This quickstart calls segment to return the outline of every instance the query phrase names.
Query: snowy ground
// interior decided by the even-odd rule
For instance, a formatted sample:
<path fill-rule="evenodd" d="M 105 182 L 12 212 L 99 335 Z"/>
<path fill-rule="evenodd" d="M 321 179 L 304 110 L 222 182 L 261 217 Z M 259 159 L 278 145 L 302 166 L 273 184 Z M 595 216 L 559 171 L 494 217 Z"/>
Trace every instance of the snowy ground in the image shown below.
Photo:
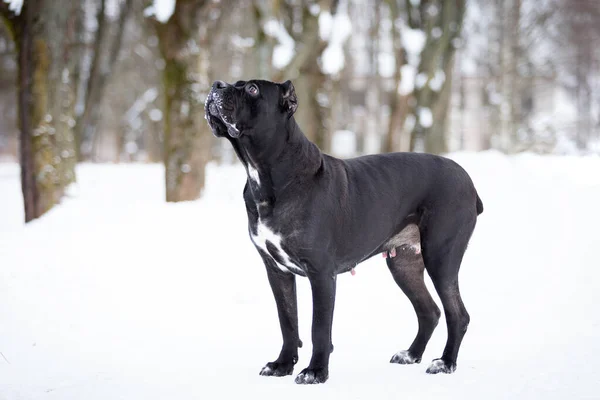
<path fill-rule="evenodd" d="M 358 267 L 356 276 L 344 275 L 339 278 L 330 379 L 325 385 L 310 387 L 294 385 L 293 377 L 267 378 L 257 375 L 262 365 L 277 356 L 281 341 L 274 303 L 264 269 L 248 238 L 242 199 L 243 171 L 237 167 L 210 167 L 207 193 L 202 201 L 172 205 L 163 203 L 162 168 L 152 165 L 84 165 L 79 168 L 77 193 L 41 219 L 23 227 L 18 167 L 0 163 L 0 400 L 9 399 L 287 399 L 518 399 L 591 399 L 600 397 L 600 265 L 597 254 L 600 247 L 600 158 L 542 157 L 526 154 L 510 158 L 491 153 L 452 155 L 471 173 L 485 206 L 460 272 L 463 297 L 471 316 L 471 324 L 461 349 L 457 373 L 445 377 L 424 374 L 430 360 L 440 356 L 446 337 L 445 322 L 439 324 L 420 365 L 405 366 L 388 364 L 391 355 L 410 344 L 416 331 L 416 319 L 410 304 L 393 281 L 382 259 L 375 258 Z M 310 355 L 310 301 L 307 281 L 299 281 L 301 336 L 305 343 L 296 372 L 307 365 Z"/>

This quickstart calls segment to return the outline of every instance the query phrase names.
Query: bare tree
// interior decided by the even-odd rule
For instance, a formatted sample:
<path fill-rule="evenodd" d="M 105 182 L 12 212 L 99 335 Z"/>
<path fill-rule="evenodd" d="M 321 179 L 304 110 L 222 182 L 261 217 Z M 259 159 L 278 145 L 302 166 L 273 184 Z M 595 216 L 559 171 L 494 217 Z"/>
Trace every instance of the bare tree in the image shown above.
<path fill-rule="evenodd" d="M 327 45 L 326 41 L 322 40 L 319 34 L 319 15 L 324 12 L 335 13 L 337 6 L 337 0 L 303 2 L 298 5 L 284 3 L 279 10 L 278 18 L 283 21 L 285 27 L 295 41 L 295 54 L 288 64 L 273 76 L 276 81 L 293 80 L 298 97 L 302 99 L 302 106 L 297 109 L 296 118 L 308 138 L 316 143 L 320 148 L 325 149 L 329 146 L 326 138 L 325 121 L 325 114 L 318 100 L 318 93 L 323 90 L 326 79 L 326 75 L 321 71 L 318 61 Z"/>
<path fill-rule="evenodd" d="M 163 114 L 164 126 L 164 154 L 166 189 L 166 199 L 171 202 L 193 200 L 199 197 L 205 181 L 205 166 L 210 156 L 210 132 L 203 118 L 203 100 L 209 91 L 211 82 L 210 59 L 210 42 L 220 24 L 222 17 L 231 2 L 224 1 L 217 3 L 207 0 L 177 0 L 174 12 L 165 23 L 155 22 L 156 30 L 159 41 L 159 47 L 165 63 L 163 74 L 163 86 L 165 101 Z"/>
<path fill-rule="evenodd" d="M 575 129 L 575 143 L 580 150 L 586 149 L 593 136 L 592 109 L 594 94 L 593 80 L 598 75 L 597 66 L 600 62 L 600 53 L 595 45 L 600 39 L 600 3 L 588 0 L 573 2 L 562 0 L 557 0 L 557 7 L 556 20 L 561 34 L 557 38 L 558 49 L 567 57 L 562 66 L 568 75 L 574 77 L 574 83 L 566 83 L 574 94 L 577 110 L 577 117 Z M 597 92 L 595 96 L 600 96 Z"/>
<path fill-rule="evenodd" d="M 432 153 L 442 153 L 447 151 L 446 134 L 446 118 L 448 111 L 454 62 L 454 56 L 458 40 L 460 36 L 465 9 L 465 0 L 450 1 L 430 0 L 416 2 L 406 0 L 409 27 L 422 31 L 426 35 L 425 43 L 420 54 L 413 95 L 414 100 L 410 112 L 415 120 L 411 135 L 411 150 L 422 150 Z"/>
<path fill-rule="evenodd" d="M 15 99 L 17 94 L 15 82 L 17 78 L 17 51 L 13 39 L 4 23 L 0 21 L 0 159 L 7 157 L 16 159 L 18 151 L 18 131 L 16 118 L 17 112 L 17 107 Z"/>
<path fill-rule="evenodd" d="M 265 29 L 265 25 L 272 19 L 276 17 L 273 14 L 273 10 L 279 8 L 272 5 L 277 5 L 276 1 L 253 0 L 253 6 L 254 16 L 257 23 L 256 36 L 256 46 L 258 54 L 259 64 L 259 77 L 266 79 L 273 79 L 273 74 L 272 57 L 275 44 L 275 38 L 269 34 Z"/>
<path fill-rule="evenodd" d="M 393 53 L 395 64 L 395 69 L 393 79 L 393 86 L 394 90 L 391 94 L 389 102 L 390 114 L 388 122 L 387 131 L 382 147 L 382 152 L 391 152 L 399 150 L 403 150 L 408 147 L 402 145 L 402 141 L 400 137 L 406 116 L 408 107 L 407 96 L 400 93 L 400 85 L 403 77 L 401 71 L 402 66 L 405 65 L 405 52 L 402 45 L 401 34 L 401 30 L 393 28 L 391 31 Z M 387 0 L 386 2 L 390 10 L 390 17 L 393 25 L 399 19 L 403 10 L 400 5 L 400 0 Z"/>
<path fill-rule="evenodd" d="M 106 0 L 100 0 L 96 18 L 97 26 L 93 47 L 93 54 L 83 102 L 83 111 L 77 119 L 76 129 L 79 146 L 79 159 L 89 159 L 93 151 L 93 145 L 99 118 L 100 105 L 107 85 L 107 81 L 113 71 L 121 49 L 126 24 L 132 8 L 133 0 L 122 0 L 118 18 L 116 22 L 116 31 L 111 39 L 109 32 L 109 26 L 106 14 Z"/>
<path fill-rule="evenodd" d="M 63 47 L 59 49 L 55 61 L 62 66 L 60 81 L 55 99 L 51 105 L 53 115 L 59 116 L 55 123 L 57 147 L 61 150 L 61 161 L 57 166 L 58 171 L 65 185 L 75 181 L 74 173 L 77 160 L 77 144 L 74 128 L 76 124 L 75 110 L 77 99 L 78 85 L 80 81 L 79 76 L 83 51 L 82 40 L 84 12 L 81 2 L 72 2 L 67 10 L 66 30 Z"/>
<path fill-rule="evenodd" d="M 0 13 L 4 15 L 18 48 L 18 91 L 21 176 L 26 223 L 42 215 L 61 199 L 66 186 L 75 179 L 74 163 L 68 161 L 75 156 L 73 135 L 71 122 L 73 118 L 70 98 L 73 93 L 70 86 L 71 72 L 68 62 L 68 23 L 73 4 L 67 0 L 50 1 L 46 0 L 29 0 L 24 3 L 20 15 L 14 15 L 4 2 L 0 3 Z"/>
<path fill-rule="evenodd" d="M 500 18 L 502 22 L 500 53 L 500 102 L 499 106 L 500 124 L 499 146 L 503 151 L 512 152 L 518 140 L 517 135 L 522 121 L 520 113 L 521 92 L 520 85 L 521 81 L 518 66 L 521 59 L 520 35 L 521 5 L 521 0 L 512 0 L 499 3 Z"/>

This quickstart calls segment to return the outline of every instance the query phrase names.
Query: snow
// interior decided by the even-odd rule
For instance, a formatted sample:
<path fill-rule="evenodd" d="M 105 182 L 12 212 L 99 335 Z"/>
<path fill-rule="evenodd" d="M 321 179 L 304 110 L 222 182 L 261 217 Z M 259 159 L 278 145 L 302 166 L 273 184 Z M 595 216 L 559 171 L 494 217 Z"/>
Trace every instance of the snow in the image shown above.
<path fill-rule="evenodd" d="M 309 6 L 309 13 L 310 11 L 311 15 L 316 16 L 319 14 L 320 10 L 320 5 L 315 3 L 314 3 Z"/>
<path fill-rule="evenodd" d="M 6 3 L 10 6 L 8 7 L 10 11 L 14 12 L 15 15 L 20 15 L 22 9 L 23 3 L 24 0 L 4 0 L 4 3 Z"/>
<path fill-rule="evenodd" d="M 158 96 L 159 92 L 156 88 L 153 87 L 148 89 L 137 98 L 136 99 L 131 106 L 125 113 L 123 118 L 130 126 L 134 126 L 141 123 L 139 119 L 140 114 L 146 110 L 150 104 L 154 102 Z M 155 112 L 153 117 L 158 117 Z M 160 116 L 162 119 L 162 112 Z"/>
<path fill-rule="evenodd" d="M 430 80 L 429 85 L 429 87 L 434 91 L 440 91 L 446 78 L 445 74 L 443 70 L 437 70 L 434 75 L 434 77 Z"/>
<path fill-rule="evenodd" d="M 106 0 L 105 5 L 105 15 L 111 19 L 115 19 L 119 14 L 120 10 L 120 0 Z"/>
<path fill-rule="evenodd" d="M 329 382 L 314 388 L 295 385 L 292 377 L 268 378 L 257 375 L 266 362 L 278 357 L 281 341 L 275 306 L 264 268 L 248 236 L 246 214 L 241 194 L 246 177 L 243 167 L 210 165 L 203 200 L 177 204 L 164 203 L 163 168 L 157 165 L 79 165 L 77 192 L 42 218 L 24 227 L 17 165 L 0 165 L 0 399 L 92 400 L 97 399 L 277 399 L 390 399 L 407 398 L 430 399 L 565 399 L 596 398 L 600 377 L 600 301 L 598 260 L 600 213 L 600 158 L 524 154 L 508 157 L 496 152 L 451 154 L 472 176 L 485 206 L 463 262 L 460 278 L 462 295 L 472 319 L 460 352 L 457 371 L 453 375 L 431 376 L 424 373 L 431 360 L 441 355 L 446 338 L 445 321 L 441 320 L 419 365 L 389 365 L 390 357 L 410 344 L 418 327 L 412 306 L 393 281 L 383 261 L 377 257 L 358 266 L 354 277 L 349 274 L 339 276 Z M 301 339 L 305 342 L 295 374 L 307 365 L 310 358 L 310 292 L 307 280 L 298 278 Z"/>
<path fill-rule="evenodd" d="M 415 83 L 416 68 L 413 65 L 406 64 L 401 67 L 401 81 L 398 90 L 399 94 L 406 95 L 412 93 L 414 89 Z"/>
<path fill-rule="evenodd" d="M 276 39 L 278 43 L 274 48 L 272 62 L 273 66 L 279 69 L 283 69 L 292 59 L 295 53 L 295 44 L 294 39 L 290 36 L 282 22 L 272 19 L 265 23 L 264 28 L 263 28 L 266 34 Z"/>
<path fill-rule="evenodd" d="M 319 35 L 322 40 L 326 41 L 330 38 L 332 29 L 333 19 L 331 12 L 325 11 L 320 13 L 318 17 L 319 31 Z"/>
<path fill-rule="evenodd" d="M 408 63 L 415 67 L 419 66 L 420 56 L 425 45 L 426 39 L 426 35 L 421 29 L 413 29 L 409 27 L 401 20 L 398 24 L 401 34 L 401 38 L 403 46 L 407 53 Z"/>
<path fill-rule="evenodd" d="M 404 125 L 404 130 L 408 132 L 411 132 L 414 127 L 416 123 L 416 118 L 414 114 L 411 114 L 407 115 Z"/>
<path fill-rule="evenodd" d="M 462 74 L 466 75 L 470 75 L 472 76 L 476 74 L 477 70 L 477 63 L 473 59 L 466 56 L 460 59 L 460 66 Z"/>
<path fill-rule="evenodd" d="M 423 108 L 419 108 L 419 122 L 424 128 L 428 128 L 432 126 L 433 122 L 433 118 L 432 113 L 430 109 L 426 107 L 421 107 Z"/>
<path fill-rule="evenodd" d="M 418 89 L 422 88 L 427 83 L 428 77 L 426 73 L 425 72 L 421 72 L 416 76 L 415 81 L 415 87 Z"/>
<path fill-rule="evenodd" d="M 233 45 L 239 48 L 243 49 L 247 49 L 251 48 L 255 46 L 255 39 L 251 37 L 248 37 L 244 38 L 237 34 L 232 34 L 234 35 L 231 35 L 230 39 Z"/>
<path fill-rule="evenodd" d="M 161 110 L 157 108 L 153 108 L 155 109 L 150 110 L 148 114 L 149 114 L 149 118 L 154 122 L 158 122 L 162 120 L 163 115 Z"/>
<path fill-rule="evenodd" d="M 328 41 L 328 45 L 324 50 L 321 59 L 322 71 L 326 74 L 334 75 L 338 73 L 343 69 L 345 62 L 343 47 L 352 32 L 352 24 L 347 14 L 340 12 L 336 13 L 333 17 L 327 12 L 322 12 L 319 16 L 319 32 L 322 39 Z"/>
<path fill-rule="evenodd" d="M 388 52 L 378 54 L 378 62 L 379 72 L 382 77 L 387 78 L 394 76 L 395 70 L 395 59 L 393 54 Z"/>
<path fill-rule="evenodd" d="M 125 150 L 128 154 L 132 154 L 132 155 L 138 152 L 138 147 L 136 143 L 132 141 L 128 141 L 125 146 Z"/>
<path fill-rule="evenodd" d="M 398 20 L 395 25 L 400 31 L 401 38 L 403 47 L 406 51 L 408 64 L 401 66 L 401 82 L 398 91 L 401 95 L 406 95 L 411 93 L 415 88 L 420 89 L 427 83 L 427 74 L 423 72 L 417 73 L 420 62 L 421 53 L 426 43 L 426 35 L 421 29 L 412 29 L 402 20 Z"/>
<path fill-rule="evenodd" d="M 352 157 L 356 155 L 356 143 L 357 145 L 356 135 L 353 131 L 345 130 L 338 130 L 333 133 L 331 141 L 331 146 L 332 154 L 338 157 L 345 158 Z"/>
<path fill-rule="evenodd" d="M 173 14 L 175 10 L 176 0 L 154 0 L 152 5 L 148 7 L 144 10 L 144 14 L 146 17 L 153 16 L 161 23 L 166 23 L 170 18 Z"/>

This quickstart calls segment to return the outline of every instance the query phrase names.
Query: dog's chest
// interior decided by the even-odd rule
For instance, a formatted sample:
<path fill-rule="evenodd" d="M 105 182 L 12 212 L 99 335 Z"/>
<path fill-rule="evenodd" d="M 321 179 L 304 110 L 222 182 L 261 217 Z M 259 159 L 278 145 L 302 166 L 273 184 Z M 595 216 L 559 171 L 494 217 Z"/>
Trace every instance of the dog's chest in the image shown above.
<path fill-rule="evenodd" d="M 250 235 L 253 242 L 266 256 L 270 257 L 276 266 L 284 272 L 292 272 L 298 274 L 304 275 L 304 272 L 284 249 L 285 245 L 285 238 L 271 229 L 267 223 L 259 218 L 255 226 L 253 226 Z"/>

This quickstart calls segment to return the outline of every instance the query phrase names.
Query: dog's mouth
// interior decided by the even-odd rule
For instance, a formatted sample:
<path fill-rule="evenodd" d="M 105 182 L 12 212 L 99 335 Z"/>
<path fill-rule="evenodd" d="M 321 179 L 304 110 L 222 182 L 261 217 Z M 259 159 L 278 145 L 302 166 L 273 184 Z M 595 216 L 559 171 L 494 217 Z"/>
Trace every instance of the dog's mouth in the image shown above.
<path fill-rule="evenodd" d="M 205 117 L 215 136 L 219 137 L 225 135 L 221 132 L 226 131 L 233 138 L 239 138 L 241 135 L 241 131 L 233 117 L 233 108 L 224 105 L 224 101 L 221 94 L 212 90 L 206 99 L 205 108 Z"/>
<path fill-rule="evenodd" d="M 220 118 L 220 114 L 219 113 L 216 105 L 214 101 L 210 101 L 207 105 L 208 107 L 208 111 L 210 114 L 211 115 L 215 117 Z"/>

